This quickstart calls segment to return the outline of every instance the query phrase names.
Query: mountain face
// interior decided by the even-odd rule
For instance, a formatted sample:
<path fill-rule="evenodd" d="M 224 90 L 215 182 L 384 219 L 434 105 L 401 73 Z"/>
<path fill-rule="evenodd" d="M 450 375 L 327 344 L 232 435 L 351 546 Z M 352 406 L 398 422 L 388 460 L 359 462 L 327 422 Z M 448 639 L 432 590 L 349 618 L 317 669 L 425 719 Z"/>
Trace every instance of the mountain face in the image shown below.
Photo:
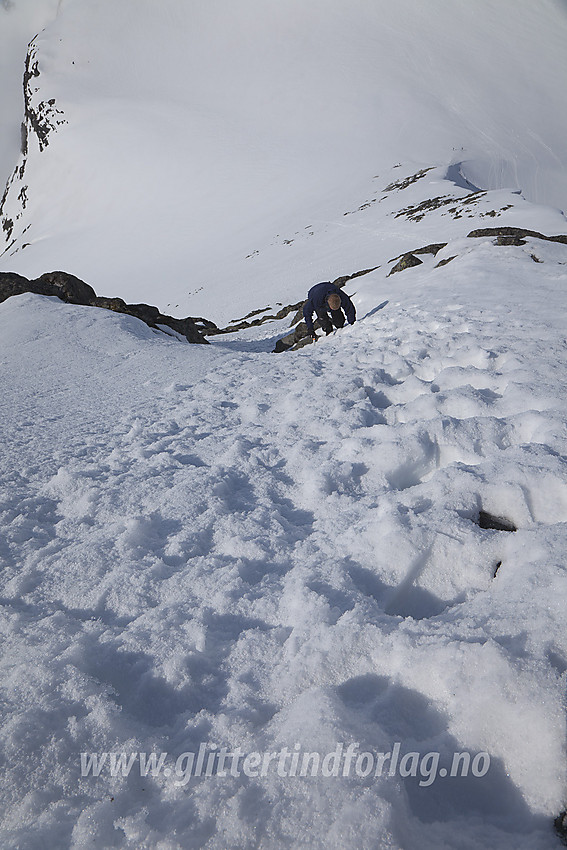
<path fill-rule="evenodd" d="M 0 5 L 0 81 L 0 183 L 3 188 L 17 161 L 21 143 L 21 125 L 24 118 L 23 88 L 22 83 L 27 46 L 31 39 L 56 18 L 58 5 L 58 0 L 22 0 L 1 0 Z"/>
<path fill-rule="evenodd" d="M 30 44 L 24 75 L 25 123 L 20 160 L 9 180 L 0 215 L 4 243 L 1 268 L 30 278 L 59 267 L 89 282 L 102 295 L 145 301 L 176 315 L 204 315 L 224 323 L 263 305 L 263 300 L 296 302 L 308 284 L 342 273 L 329 260 L 335 220 L 376 188 L 373 177 L 387 178 L 396 163 L 457 168 L 466 186 L 519 189 L 530 201 L 563 208 L 567 194 L 563 97 L 567 27 L 563 4 L 549 0 L 537 5 L 512 0 L 447 3 L 324 0 L 201 4 L 166 0 L 158 6 L 150 3 L 64 0 L 56 8 L 45 2 L 47 25 Z M 364 233 L 350 234 L 354 252 L 369 253 Z M 18 5 L 0 12 L 6 21 L 18 11 Z M 297 237 L 313 231 L 308 247 Z"/>
<path fill-rule="evenodd" d="M 8 85 L 0 90 L 7 186 L 1 205 L 0 312 L 0 679 L 0 847 L 171 850 L 346 850 L 549 850 L 567 842 L 566 680 L 567 366 L 565 327 L 567 248 L 564 97 L 567 15 L 564 2 L 516 0 L 398 0 L 158 0 L 0 0 L 0 63 Z M 310 342 L 301 321 L 308 287 L 325 279 L 344 289 L 356 308 L 356 322 Z"/>

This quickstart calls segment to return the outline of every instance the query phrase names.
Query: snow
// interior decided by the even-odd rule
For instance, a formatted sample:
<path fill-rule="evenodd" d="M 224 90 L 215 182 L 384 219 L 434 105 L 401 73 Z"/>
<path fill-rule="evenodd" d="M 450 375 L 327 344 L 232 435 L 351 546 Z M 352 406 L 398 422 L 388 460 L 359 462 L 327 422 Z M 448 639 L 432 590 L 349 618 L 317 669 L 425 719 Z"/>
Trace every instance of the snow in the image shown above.
<path fill-rule="evenodd" d="M 23 119 L 22 79 L 27 45 L 35 35 L 55 18 L 58 5 L 58 0 L 0 0 L 0 39 L 2 47 L 0 54 L 0 161 L 0 178 L 2 185 L 17 163 L 21 144 L 20 126 Z"/>
<path fill-rule="evenodd" d="M 41 70 L 35 100 L 54 95 L 66 118 L 41 154 L 31 143 L 25 178 L 29 202 L 17 221 L 19 181 L 12 183 L 4 213 L 15 215 L 17 243 L 2 258 L 3 267 L 31 277 L 56 267 L 80 275 L 99 292 L 225 322 L 302 299 L 312 283 L 373 268 L 346 283 L 358 321 L 296 352 L 271 353 L 291 317 L 191 344 L 127 316 L 26 293 L 0 303 L 0 515 L 1 740 L 0 845 L 7 848 L 150 848 L 154 850 L 356 847 L 362 850 L 549 850 L 561 844 L 552 822 L 566 808 L 565 695 L 567 664 L 565 540 L 567 517 L 566 244 L 530 236 L 520 245 L 496 245 L 495 235 L 468 236 L 480 228 L 519 227 L 551 237 L 566 233 L 563 114 L 565 9 L 560 3 L 441 3 L 296 2 L 162 3 L 67 0 L 0 6 L 0 20 L 47 27 L 36 41 Z M 390 275 L 398 256 L 435 243 L 447 244 L 413 268 Z M 481 512 L 512 522 L 516 532 L 481 527 Z"/>
<path fill-rule="evenodd" d="M 223 324 L 256 308 L 268 290 L 274 300 L 293 302 L 302 297 L 306 281 L 319 282 L 344 211 L 358 207 L 386 185 L 395 162 L 448 166 L 461 163 L 464 176 L 483 189 L 520 189 L 528 200 L 562 209 L 566 208 L 564 83 L 566 72 L 567 17 L 562 3 L 546 0 L 536 5 L 515 0 L 456 2 L 302 0 L 199 3 L 168 0 L 162 2 L 62 0 L 57 17 L 33 42 L 40 76 L 32 78 L 32 106 L 55 101 L 57 123 L 43 152 L 31 133 L 24 175 L 14 181 L 3 212 L 14 224 L 0 267 L 32 277 L 60 267 L 90 283 L 99 294 L 155 303 L 162 311 L 176 316 L 203 315 Z M 358 255 L 366 253 L 380 229 L 380 217 L 350 235 Z M 27 186 L 25 209 L 20 193 Z M 307 252 L 299 244 L 310 238 Z"/>
<path fill-rule="evenodd" d="M 551 822 L 564 803 L 565 569 L 565 423 L 564 246 L 534 240 L 523 247 L 498 247 L 483 239 L 447 245 L 460 256 L 442 268 L 419 267 L 387 278 L 387 267 L 350 282 L 358 323 L 293 355 L 269 353 L 282 322 L 212 340 L 212 346 L 187 346 L 128 317 L 31 295 L 15 297 L 0 306 L 3 374 L 14 380 L 0 402 L 3 427 L 2 559 L 5 810 L 3 832 L 7 846 L 32 847 L 34 831 L 51 846 L 88 847 L 449 847 L 548 848 L 554 846 Z M 142 776 L 80 775 L 80 753 L 166 753 L 170 772 L 182 754 L 220 746 L 243 754 L 306 751 L 324 755 L 356 742 L 357 752 L 388 753 L 397 741 L 406 753 L 436 753 L 448 765 L 453 753 L 490 754 L 490 769 L 484 777 L 371 776 L 249 776 Z M 513 521 L 515 534 L 478 528 L 479 509 Z"/>

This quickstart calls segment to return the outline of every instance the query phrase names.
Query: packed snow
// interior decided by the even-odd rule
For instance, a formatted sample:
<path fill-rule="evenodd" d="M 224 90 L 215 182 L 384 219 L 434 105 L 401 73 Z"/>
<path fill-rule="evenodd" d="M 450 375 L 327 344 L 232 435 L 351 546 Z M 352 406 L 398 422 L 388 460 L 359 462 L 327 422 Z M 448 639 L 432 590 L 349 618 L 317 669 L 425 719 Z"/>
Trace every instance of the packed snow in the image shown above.
<path fill-rule="evenodd" d="M 532 239 L 523 247 L 493 246 L 491 238 L 449 243 L 442 254 L 459 256 L 442 268 L 420 267 L 387 277 L 384 268 L 349 283 L 359 321 L 298 353 L 270 353 L 284 322 L 214 339 L 212 346 L 188 346 L 127 317 L 29 294 L 1 304 L 3 372 L 13 383 L 0 402 L 3 428 L 2 556 L 5 846 L 34 847 L 34 835 L 54 847 L 452 847 L 547 848 L 556 846 L 551 823 L 565 802 L 564 692 L 567 651 L 564 547 L 567 498 L 565 445 L 566 349 L 563 315 L 567 247 Z M 193 776 L 185 782 L 182 755 L 217 746 L 231 753 L 330 752 L 357 743 L 356 753 L 389 753 L 397 742 L 405 753 L 438 753 L 447 767 L 454 753 L 490 754 L 487 775 L 428 779 L 426 773 L 374 777 L 332 776 Z M 168 753 L 159 775 L 112 776 L 109 766 L 82 777 L 80 753 Z M 479 528 L 480 510 L 513 522 L 515 533 Z"/>
<path fill-rule="evenodd" d="M 0 528 L 1 728 L 0 847 L 21 849 L 62 848 L 404 850 L 556 850 L 562 845 L 553 823 L 567 807 L 565 750 L 567 447 L 566 239 L 567 227 L 559 132 L 566 120 L 541 101 L 542 88 L 559 98 L 559 43 L 567 15 L 561 3 L 484 3 L 455 3 L 440 23 L 444 2 L 420 3 L 242 2 L 239 25 L 233 4 L 152 3 L 111 3 L 62 0 L 35 43 L 40 63 L 38 103 L 52 84 L 66 118 L 42 153 L 30 147 L 26 175 L 29 202 L 16 222 L 16 179 L 7 194 L 21 240 L 1 258 L 2 268 L 31 276 L 59 267 L 81 276 L 99 291 L 227 323 L 257 309 L 259 316 L 302 298 L 312 284 L 346 274 L 358 321 L 297 351 L 272 354 L 292 317 L 209 338 L 209 345 L 193 345 L 127 316 L 26 293 L 0 303 Z M 338 114 L 349 114 L 353 126 L 321 152 L 322 138 L 337 123 L 328 102 L 311 115 L 317 96 L 336 84 Z M 394 88 L 377 92 L 369 70 L 391 74 L 393 36 L 408 61 Z M 194 151 L 163 145 L 180 105 Z M 176 68 L 186 39 L 188 72 L 162 101 L 163 86 Z M 516 241 L 469 233 L 499 227 L 535 231 Z M 134 63 L 112 93 L 120 47 Z M 400 255 L 412 250 L 422 264 L 391 274 Z M 368 106 L 373 97 L 389 99 L 391 125 Z M 154 181 L 155 216 L 142 201 L 147 181 Z M 17 11 L 30 23 L 19 2 L 0 5 L 0 20 Z M 428 114 L 421 140 L 401 138 Z M 299 86 L 310 82 L 299 114 L 291 108 Z M 232 89 L 224 90 L 230 63 L 217 57 L 237 57 Z M 520 80 L 524 97 L 497 111 Z M 356 123 L 367 109 L 362 144 L 355 152 Z M 539 122 L 539 136 L 519 130 L 527 119 Z M 231 146 L 223 136 L 232 103 Z M 469 62 L 483 55 L 473 85 Z M 264 136 L 256 137 L 260 114 L 268 116 Z M 462 57 L 461 73 L 440 84 Z M 526 88 L 525 56 L 535 56 Z M 249 52 L 235 44 L 234 31 L 244 36 Z M 140 121 L 153 118 L 138 145 Z M 323 51 L 313 36 L 324 22 Z M 490 116 L 491 143 L 480 142 Z M 278 81 L 279 107 L 268 95 Z"/>

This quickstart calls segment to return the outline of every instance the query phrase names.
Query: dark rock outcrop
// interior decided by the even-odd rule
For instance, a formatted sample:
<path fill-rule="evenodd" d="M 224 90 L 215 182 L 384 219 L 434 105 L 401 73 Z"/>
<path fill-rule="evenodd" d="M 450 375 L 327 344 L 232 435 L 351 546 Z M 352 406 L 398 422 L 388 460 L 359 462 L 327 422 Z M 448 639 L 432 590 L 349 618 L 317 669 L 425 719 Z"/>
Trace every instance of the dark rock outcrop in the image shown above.
<path fill-rule="evenodd" d="M 252 312 L 242 319 L 231 322 L 227 327 L 208 332 L 210 335 L 232 333 L 236 331 L 241 330 L 260 325 L 268 321 L 283 319 L 292 312 L 297 310 L 302 306 L 303 302 L 296 302 L 298 303 L 283 307 L 275 313 L 266 313 L 258 319 L 248 320 L 251 316 L 261 312 L 266 312 L 262 310 Z"/>
<path fill-rule="evenodd" d="M 525 244 L 526 238 L 533 238 L 551 242 L 567 244 L 567 235 L 550 236 L 546 236 L 538 232 L 522 228 L 514 227 L 499 227 L 497 228 L 488 228 L 473 230 L 468 234 L 468 238 L 496 237 L 496 244 L 504 245 L 509 244 L 517 245 Z"/>
<path fill-rule="evenodd" d="M 434 256 L 441 250 L 446 247 L 448 243 L 432 243 L 420 248 L 411 250 L 389 260 L 390 263 L 395 262 L 400 259 L 411 254 L 415 255 L 426 254 L 431 254 Z"/>
<path fill-rule="evenodd" d="M 71 304 L 92 306 L 97 298 L 95 290 L 92 287 L 76 277 L 68 273 L 56 271 L 54 272 L 46 273 L 37 279 L 30 282 L 35 288 L 34 291 L 39 294 L 50 295 L 55 295 L 65 302 Z"/>
<path fill-rule="evenodd" d="M 388 276 L 399 272 L 415 266 L 421 265 L 423 261 L 416 256 L 412 253 L 406 253 L 401 258 L 391 270 Z"/>
<path fill-rule="evenodd" d="M 521 246 L 526 244 L 526 240 L 521 238 L 517 236 L 498 236 L 495 241 L 495 244 L 499 246 L 504 246 L 508 245 L 515 246 Z"/>
<path fill-rule="evenodd" d="M 471 205 L 478 205 L 481 200 L 486 196 L 486 192 L 480 190 L 470 193 L 461 199 L 456 199 L 454 195 L 449 195 L 426 199 L 415 205 L 407 207 L 394 214 L 396 218 L 404 216 L 411 220 L 419 222 L 429 213 L 444 207 L 448 207 L 447 212 L 441 215 L 450 214 L 456 221 L 466 215 L 472 216 Z M 481 215 L 499 216 L 503 212 L 511 206 L 507 206 L 497 210 L 481 213 Z"/>
<path fill-rule="evenodd" d="M 554 820 L 554 825 L 555 831 L 561 842 L 565 846 L 567 846 L 567 811 L 562 811 Z"/>
<path fill-rule="evenodd" d="M 412 253 L 417 254 L 430 254 L 436 256 L 439 251 L 446 247 L 448 243 L 433 243 L 425 246 L 419 249 L 415 249 Z"/>
<path fill-rule="evenodd" d="M 26 59 L 23 79 L 24 111 L 26 122 L 22 129 L 21 142 L 22 154 L 27 156 L 29 131 L 33 131 L 37 139 L 40 152 L 48 146 L 50 134 L 59 126 L 68 122 L 63 118 L 63 112 L 56 107 L 56 102 L 54 98 L 37 102 L 36 94 L 39 89 L 37 85 L 37 79 L 40 75 L 37 44 L 33 38 L 29 45 Z"/>
<path fill-rule="evenodd" d="M 406 269 L 412 267 L 422 264 L 422 260 L 418 258 L 417 254 L 431 254 L 434 256 L 445 247 L 447 243 L 433 243 L 418 249 L 415 249 L 391 260 L 390 262 L 398 261 L 394 267 L 390 271 L 388 276 Z"/>
<path fill-rule="evenodd" d="M 292 332 L 278 340 L 273 350 L 273 353 L 281 353 L 285 351 L 299 348 L 312 342 L 311 338 L 308 333 L 306 322 L 301 321 Z M 319 320 L 315 319 L 314 328 L 317 329 L 321 328 Z"/>
<path fill-rule="evenodd" d="M 7 272 L 8 273 L 0 272 L 0 303 L 11 297 L 35 290 L 31 289 L 31 282 L 26 278 L 15 273 Z"/>
<path fill-rule="evenodd" d="M 371 268 L 361 270 L 348 275 L 340 276 L 332 281 L 333 285 L 337 286 L 338 288 L 342 288 L 349 281 L 365 275 L 377 270 L 381 266 L 376 266 Z"/>
<path fill-rule="evenodd" d="M 453 256 L 449 257 L 443 259 L 438 262 L 434 268 L 439 268 L 444 266 L 456 259 L 457 254 Z"/>
<path fill-rule="evenodd" d="M 428 168 L 423 169 L 412 175 L 402 180 L 394 182 L 385 187 L 384 191 L 388 192 L 396 190 L 400 191 L 408 187 L 422 178 L 430 171 L 433 170 L 433 166 Z"/>
<path fill-rule="evenodd" d="M 52 134 L 56 133 L 61 126 L 68 123 L 62 110 L 58 108 L 55 98 L 51 97 L 41 99 L 42 89 L 39 80 L 41 76 L 36 38 L 29 43 L 25 64 L 23 79 L 24 120 L 21 126 L 21 155 L 18 163 L 8 180 L 0 204 L 0 234 L 6 243 L 3 254 L 14 248 L 29 228 L 30 224 L 18 233 L 18 221 L 22 218 L 28 202 L 29 186 L 24 182 L 31 142 L 35 139 L 40 153 L 48 147 Z M 27 246 L 25 242 L 16 247 L 15 252 Z"/>
<path fill-rule="evenodd" d="M 504 517 L 494 515 L 484 510 L 479 510 L 478 522 L 479 528 L 492 530 L 512 532 L 516 532 L 518 527 L 510 520 Z"/>
<path fill-rule="evenodd" d="M 156 329 L 169 328 L 185 337 L 190 343 L 208 344 L 204 334 L 218 332 L 216 325 L 206 319 L 190 317 L 179 319 L 163 314 L 155 307 L 145 304 L 128 304 L 120 298 L 99 297 L 93 288 L 78 278 L 66 272 L 57 271 L 45 274 L 34 280 L 30 280 L 17 274 L 0 272 L 0 303 L 10 297 L 28 292 L 48 296 L 56 296 L 61 300 L 70 304 L 98 307 L 134 316 L 144 322 L 149 326 Z"/>

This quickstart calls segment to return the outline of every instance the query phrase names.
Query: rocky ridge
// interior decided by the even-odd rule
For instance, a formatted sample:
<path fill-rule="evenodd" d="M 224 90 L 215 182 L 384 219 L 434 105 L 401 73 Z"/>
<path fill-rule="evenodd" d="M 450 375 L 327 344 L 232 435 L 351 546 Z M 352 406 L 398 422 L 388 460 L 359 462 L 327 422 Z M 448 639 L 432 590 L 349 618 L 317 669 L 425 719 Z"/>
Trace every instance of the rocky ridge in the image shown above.
<path fill-rule="evenodd" d="M 24 119 L 21 125 L 21 159 L 8 180 L 0 204 L 0 223 L 7 245 L 3 253 L 8 252 L 16 243 L 16 239 L 12 239 L 17 221 L 22 217 L 29 200 L 29 188 L 25 179 L 29 151 L 30 139 L 35 137 L 40 154 L 48 145 L 51 134 L 61 126 L 67 123 L 62 110 L 57 107 L 55 98 L 42 99 L 38 96 L 40 91 L 38 80 L 40 73 L 37 45 L 34 38 L 29 44 L 23 78 Z M 21 232 L 22 237 L 27 228 Z M 25 242 L 20 247 L 26 247 Z"/>
<path fill-rule="evenodd" d="M 31 280 L 12 272 L 0 272 L 0 303 L 10 297 L 28 292 L 46 296 L 56 296 L 65 303 L 97 307 L 131 315 L 146 323 L 150 327 L 167 333 L 168 329 L 184 337 L 189 343 L 208 344 L 205 333 L 219 332 L 215 324 L 205 319 L 189 317 L 179 319 L 163 314 L 155 307 L 145 304 L 128 304 L 120 298 L 111 298 L 98 296 L 92 287 L 71 274 L 59 271 L 44 274 L 37 279 Z"/>

